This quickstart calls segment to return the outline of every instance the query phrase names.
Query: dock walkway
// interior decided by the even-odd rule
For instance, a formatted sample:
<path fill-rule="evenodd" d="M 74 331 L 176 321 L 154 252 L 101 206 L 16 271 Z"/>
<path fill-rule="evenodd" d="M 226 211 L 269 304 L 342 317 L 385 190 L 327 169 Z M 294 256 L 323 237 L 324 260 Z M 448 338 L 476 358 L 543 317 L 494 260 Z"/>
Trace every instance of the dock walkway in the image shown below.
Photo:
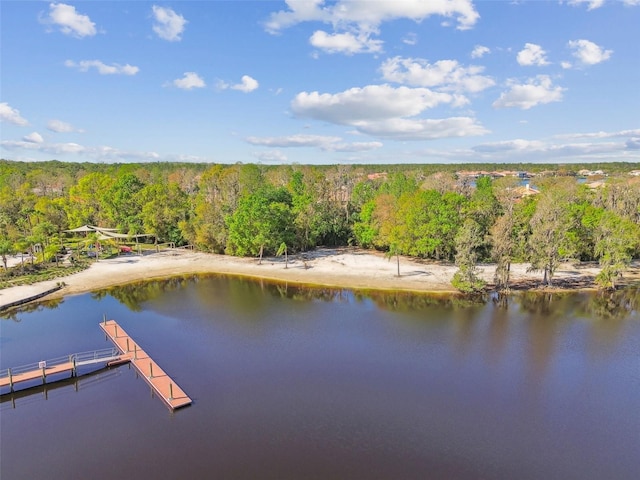
<path fill-rule="evenodd" d="M 105 320 L 99 324 L 109 338 L 123 355 L 126 355 L 130 362 L 138 371 L 158 395 L 172 410 L 180 408 L 191 404 L 192 400 L 187 395 L 158 365 L 117 323 L 115 320 Z"/>
<path fill-rule="evenodd" d="M 38 379 L 42 379 L 43 384 L 47 383 L 47 378 L 58 374 L 70 372 L 72 377 L 76 376 L 78 367 L 97 364 L 111 365 L 128 361 L 128 356 L 122 354 L 114 348 L 99 350 L 73 354 L 54 359 L 46 360 L 18 367 L 0 371 L 0 387 L 10 387 L 12 392 L 16 384 Z"/>

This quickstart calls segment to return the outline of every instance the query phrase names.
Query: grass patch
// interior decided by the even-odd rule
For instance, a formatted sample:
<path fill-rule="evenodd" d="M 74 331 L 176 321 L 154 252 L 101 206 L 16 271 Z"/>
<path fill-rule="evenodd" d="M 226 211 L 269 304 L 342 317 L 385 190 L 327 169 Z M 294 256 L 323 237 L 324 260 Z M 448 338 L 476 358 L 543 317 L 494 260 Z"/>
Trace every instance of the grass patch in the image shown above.
<path fill-rule="evenodd" d="M 68 276 L 84 270 L 89 267 L 90 263 L 84 260 L 76 262 L 72 265 L 58 266 L 54 263 L 36 263 L 34 264 L 26 263 L 22 266 L 15 266 L 4 272 L 0 276 L 0 289 L 23 285 L 28 285 L 44 281 L 54 280 L 58 278 Z"/>

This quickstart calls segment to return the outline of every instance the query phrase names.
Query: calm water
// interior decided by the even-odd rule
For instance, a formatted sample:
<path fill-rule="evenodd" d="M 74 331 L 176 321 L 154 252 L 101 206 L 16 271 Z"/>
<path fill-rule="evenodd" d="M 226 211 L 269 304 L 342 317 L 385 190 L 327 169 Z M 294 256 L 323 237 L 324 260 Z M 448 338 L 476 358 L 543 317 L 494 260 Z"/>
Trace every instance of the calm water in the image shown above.
<path fill-rule="evenodd" d="M 338 290 L 307 290 L 223 277 L 165 281 L 98 294 L 70 297 L 57 304 L 0 321 L 1 367 L 6 368 L 75 352 L 110 347 L 98 326 L 104 312 L 118 321 L 194 400 L 193 405 L 172 414 L 151 392 L 146 383 L 127 365 L 71 381 L 1 397 L 1 479 L 22 479 L 204 478 L 211 479 L 543 479 L 640 479 L 640 292 L 631 290 L 611 296 L 579 294 L 560 296 L 529 295 L 509 300 L 509 305 L 475 304 L 444 297 L 408 295 L 357 294 Z"/>

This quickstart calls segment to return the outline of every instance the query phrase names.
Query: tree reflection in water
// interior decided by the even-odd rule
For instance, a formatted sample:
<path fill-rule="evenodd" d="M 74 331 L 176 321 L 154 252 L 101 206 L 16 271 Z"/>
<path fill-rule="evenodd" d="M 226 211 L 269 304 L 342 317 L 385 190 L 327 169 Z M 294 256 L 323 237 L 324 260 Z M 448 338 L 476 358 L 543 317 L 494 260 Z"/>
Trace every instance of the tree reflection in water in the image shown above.
<path fill-rule="evenodd" d="M 223 275 L 190 275 L 128 284 L 93 293 L 92 297 L 98 300 L 110 295 L 134 311 L 140 311 L 144 302 L 154 300 L 192 284 L 211 279 L 225 279 L 229 281 L 227 288 L 231 299 L 237 299 L 240 305 L 247 295 L 260 291 L 265 295 L 299 301 L 316 301 L 333 302 L 354 301 L 359 302 L 370 301 L 381 309 L 396 312 L 413 312 L 435 307 L 463 311 L 474 310 L 490 301 L 497 307 L 508 309 L 515 306 L 523 312 L 548 319 L 561 319 L 568 310 L 578 312 L 590 317 L 606 320 L 618 320 L 637 315 L 640 311 L 640 287 L 629 287 L 611 292 L 606 291 L 592 292 L 523 292 L 512 295 L 500 294 L 470 297 L 457 294 L 356 290 L 308 285 L 291 284 L 267 280 Z M 19 311 L 30 311 L 42 305 L 53 309 L 58 304 L 49 307 L 47 302 L 25 307 Z"/>
<path fill-rule="evenodd" d="M 0 313 L 0 319 L 11 320 L 17 322 L 21 322 L 20 314 L 33 312 L 48 309 L 55 309 L 64 302 L 64 298 L 55 298 L 57 299 L 44 300 L 23 305 Z"/>

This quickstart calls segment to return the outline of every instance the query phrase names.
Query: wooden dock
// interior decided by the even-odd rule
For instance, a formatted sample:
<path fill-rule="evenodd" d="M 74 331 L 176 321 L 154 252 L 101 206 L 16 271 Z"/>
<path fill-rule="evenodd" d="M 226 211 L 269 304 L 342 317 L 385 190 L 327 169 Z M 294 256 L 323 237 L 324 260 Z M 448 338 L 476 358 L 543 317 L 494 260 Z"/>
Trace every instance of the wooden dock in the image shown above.
<path fill-rule="evenodd" d="M 187 395 L 156 363 L 117 323 L 115 320 L 105 320 L 99 324 L 102 329 L 119 350 L 126 357 L 169 408 L 176 409 L 192 404 L 192 400 Z"/>
<path fill-rule="evenodd" d="M 78 368 L 87 365 L 103 364 L 108 366 L 129 361 L 128 356 L 121 354 L 117 349 L 105 349 L 89 352 L 77 353 L 50 360 L 43 361 L 15 368 L 0 372 L 0 387 L 10 387 L 12 393 L 15 385 L 24 382 L 41 379 L 43 384 L 47 383 L 51 376 L 64 373 L 70 373 L 71 378 L 77 376 Z"/>

